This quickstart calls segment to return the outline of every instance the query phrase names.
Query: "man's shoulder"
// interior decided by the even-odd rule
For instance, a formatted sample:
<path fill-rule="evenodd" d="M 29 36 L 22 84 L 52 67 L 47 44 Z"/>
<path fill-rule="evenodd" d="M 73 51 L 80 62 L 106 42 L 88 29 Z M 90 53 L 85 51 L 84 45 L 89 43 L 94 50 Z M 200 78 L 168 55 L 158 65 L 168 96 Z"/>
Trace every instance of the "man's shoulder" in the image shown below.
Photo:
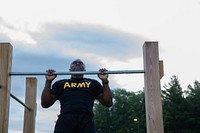
<path fill-rule="evenodd" d="M 97 81 L 96 79 L 88 78 L 84 78 L 84 80 Z"/>
<path fill-rule="evenodd" d="M 56 84 L 69 81 L 71 79 L 60 79 L 56 81 L 55 80 L 55 84 Z"/>
<path fill-rule="evenodd" d="M 96 82 L 99 83 L 99 81 L 95 79 L 89 78 L 84 78 L 84 80 L 92 82 Z"/>

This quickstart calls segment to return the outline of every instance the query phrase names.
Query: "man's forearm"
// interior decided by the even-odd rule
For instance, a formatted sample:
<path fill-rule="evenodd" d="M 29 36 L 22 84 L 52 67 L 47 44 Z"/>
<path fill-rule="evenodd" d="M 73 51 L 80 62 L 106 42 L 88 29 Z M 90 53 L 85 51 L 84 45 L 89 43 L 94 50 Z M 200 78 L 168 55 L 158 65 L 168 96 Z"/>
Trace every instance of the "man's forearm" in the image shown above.
<path fill-rule="evenodd" d="M 112 95 L 109 85 L 108 81 L 102 83 L 103 85 L 103 97 L 104 103 L 107 104 L 105 105 L 109 107 L 112 106 L 113 102 L 112 104 Z"/>
<path fill-rule="evenodd" d="M 42 107 L 44 107 L 45 108 L 50 106 L 51 105 L 52 97 L 51 92 L 50 94 L 51 83 L 53 82 L 49 81 L 46 81 L 45 84 L 45 86 L 42 93 L 41 98 L 41 103 Z"/>

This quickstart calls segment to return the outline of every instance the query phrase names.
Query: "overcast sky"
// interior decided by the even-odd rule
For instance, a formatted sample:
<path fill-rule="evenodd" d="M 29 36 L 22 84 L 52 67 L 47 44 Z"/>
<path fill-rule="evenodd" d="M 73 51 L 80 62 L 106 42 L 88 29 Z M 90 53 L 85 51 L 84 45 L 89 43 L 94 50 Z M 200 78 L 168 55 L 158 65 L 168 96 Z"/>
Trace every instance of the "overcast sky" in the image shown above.
<path fill-rule="evenodd" d="M 0 9 L 0 42 L 9 42 L 13 47 L 13 62 L 12 71 L 21 72 L 43 72 L 47 69 L 52 68 L 58 71 L 68 71 L 70 62 L 78 58 L 82 59 L 85 63 L 88 70 L 97 70 L 102 67 L 106 67 L 109 70 L 134 69 L 139 70 L 143 70 L 143 54 L 142 47 L 145 41 L 159 41 L 159 52 L 160 60 L 164 60 L 164 69 L 165 75 L 161 80 L 161 88 L 170 81 L 170 78 L 174 75 L 178 76 L 183 89 L 185 89 L 196 80 L 200 81 L 200 65 L 199 61 L 200 53 L 200 0 L 169 0 L 165 1 L 157 0 L 90 0 L 59 0 L 55 1 L 47 0 L 20 0 L 16 1 L 6 0 L 1 0 Z M 54 123 L 59 113 L 59 104 L 58 102 L 49 109 L 42 109 L 40 105 L 40 97 L 45 80 L 44 76 L 38 76 L 37 104 L 36 133 L 46 133 L 53 132 Z M 130 91 L 135 91 L 143 90 L 144 84 L 144 79 L 143 74 L 137 74 L 135 75 L 110 75 L 109 78 L 111 88 L 124 88 Z M 24 109 L 21 105 L 11 98 L 9 124 L 9 133 L 23 133 L 23 113 Z M 12 77 L 11 93 L 15 95 L 24 102 L 25 96 L 25 77 Z M 69 78 L 69 76 L 58 76 L 57 79 L 65 78 Z M 94 75 L 89 77 L 98 79 Z"/>

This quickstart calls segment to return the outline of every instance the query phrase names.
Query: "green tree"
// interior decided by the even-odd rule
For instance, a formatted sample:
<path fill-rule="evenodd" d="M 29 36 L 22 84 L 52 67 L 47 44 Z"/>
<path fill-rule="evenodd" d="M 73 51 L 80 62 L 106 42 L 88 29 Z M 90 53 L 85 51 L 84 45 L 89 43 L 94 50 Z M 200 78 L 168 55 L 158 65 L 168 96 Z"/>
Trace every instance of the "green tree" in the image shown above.
<path fill-rule="evenodd" d="M 95 115 L 94 119 L 96 124 L 97 132 L 100 133 L 124 133 L 128 132 L 132 133 L 137 131 L 137 123 L 133 121 L 134 117 L 138 119 L 140 123 L 140 133 L 144 132 L 145 123 L 144 100 L 144 96 L 142 92 L 138 92 L 137 94 L 132 92 L 128 92 L 124 89 L 116 89 L 112 91 L 113 95 L 113 106 L 109 108 L 109 109 L 102 106 L 99 102 L 95 103 L 94 110 Z"/>
<path fill-rule="evenodd" d="M 188 103 L 188 108 L 187 119 L 186 123 L 187 121 L 187 130 L 188 130 L 192 133 L 199 133 L 200 131 L 200 127 L 199 129 L 200 125 L 200 83 L 197 81 L 195 81 L 194 84 L 194 86 L 190 85 L 188 85 L 187 97 L 186 99 Z"/>
<path fill-rule="evenodd" d="M 162 90 L 163 115 L 164 121 L 164 133 L 199 133 L 200 131 L 200 82 L 195 81 L 193 86 L 189 84 L 184 92 L 182 88 L 177 77 L 176 76 L 172 76 L 171 80 Z M 109 108 L 104 107 L 98 102 L 95 103 L 94 110 L 95 115 L 94 120 L 96 124 L 97 129 L 97 133 L 136 133 L 139 124 L 140 133 L 146 133 L 146 124 L 144 95 L 144 91 L 134 92 L 128 92 L 124 89 L 116 89 L 112 91 L 113 95 L 113 106 Z M 133 121 L 134 118 L 138 119 L 138 123 Z"/>
<path fill-rule="evenodd" d="M 165 90 L 162 91 L 163 105 L 163 111 L 164 125 L 165 133 L 184 133 L 184 130 L 186 123 L 185 124 L 186 119 L 185 114 L 187 114 L 187 104 L 184 97 L 184 93 L 177 77 L 175 76 L 174 75 L 171 79 L 171 82 L 167 85 L 164 86 Z"/>
<path fill-rule="evenodd" d="M 139 91 L 135 93 L 131 93 L 131 96 L 129 98 L 130 110 L 132 111 L 131 115 L 132 114 L 131 118 L 137 119 L 139 121 L 135 122 L 134 121 L 134 125 L 140 126 L 136 128 L 139 128 L 140 133 L 146 133 L 146 122 L 145 107 L 145 101 L 144 92 L 143 91 Z M 140 125 L 137 125 L 138 124 Z"/>

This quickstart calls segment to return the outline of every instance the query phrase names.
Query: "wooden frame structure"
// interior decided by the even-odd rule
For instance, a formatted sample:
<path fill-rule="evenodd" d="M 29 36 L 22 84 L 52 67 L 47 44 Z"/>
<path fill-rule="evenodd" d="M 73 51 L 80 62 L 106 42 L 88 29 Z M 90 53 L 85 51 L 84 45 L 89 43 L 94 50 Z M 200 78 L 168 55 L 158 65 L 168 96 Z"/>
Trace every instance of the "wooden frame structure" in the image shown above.
<path fill-rule="evenodd" d="M 162 110 L 161 92 L 160 85 L 160 79 L 163 75 L 163 61 L 159 62 L 158 42 L 145 42 L 143 46 L 143 51 L 144 73 L 144 79 L 145 85 L 144 89 L 145 95 L 146 119 L 147 129 L 147 133 L 164 133 Z M 8 125 L 9 111 L 10 95 L 11 77 L 10 72 L 11 74 L 12 60 L 12 47 L 10 43 L 0 43 L 0 133 L 8 133 Z M 26 84 L 26 103 L 32 110 L 25 109 L 24 120 L 24 133 L 28 132 L 33 133 L 35 132 L 35 126 L 36 104 L 36 86 L 37 82 L 36 78 L 28 78 Z"/>
<path fill-rule="evenodd" d="M 10 71 L 11 73 L 12 59 L 12 47 L 10 43 L 0 43 L 0 133 L 8 133 L 9 113 L 10 102 L 10 98 L 11 76 L 9 76 Z M 23 132 L 26 133 L 35 133 L 35 127 L 36 107 L 36 101 L 37 79 L 33 77 L 27 77 L 26 80 L 26 91 L 25 104 L 28 105 L 29 109 L 25 108 L 24 109 L 24 123 Z"/>

